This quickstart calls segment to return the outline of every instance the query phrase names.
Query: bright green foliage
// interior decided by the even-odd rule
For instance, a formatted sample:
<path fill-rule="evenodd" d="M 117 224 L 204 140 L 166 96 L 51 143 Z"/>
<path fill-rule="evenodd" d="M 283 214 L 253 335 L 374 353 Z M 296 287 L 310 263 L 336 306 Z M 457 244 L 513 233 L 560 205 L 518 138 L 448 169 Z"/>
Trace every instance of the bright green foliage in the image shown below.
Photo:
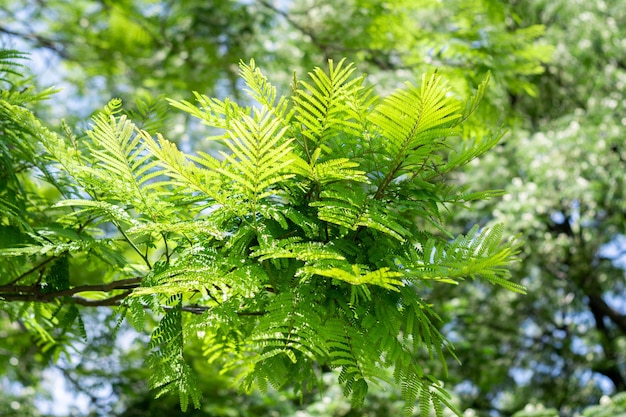
<path fill-rule="evenodd" d="M 201 393 L 197 386 L 197 383 L 189 365 L 185 361 L 183 354 L 183 336 L 181 303 L 173 300 L 174 306 L 164 316 L 157 327 L 153 331 L 149 348 L 154 349 L 146 362 L 152 371 L 149 381 L 151 387 L 157 389 L 156 398 L 165 393 L 178 391 L 182 411 L 186 410 L 191 399 L 196 408 L 200 408 L 200 401 Z"/>
<path fill-rule="evenodd" d="M 15 50 L 10 50 L 4 49 L 0 51 L 0 82 L 12 84 L 12 80 L 10 78 L 11 75 L 17 76 L 21 75 L 16 69 L 21 66 L 20 61 L 27 58 L 27 55 Z"/>
<path fill-rule="evenodd" d="M 150 309 L 160 317 L 149 346 L 150 385 L 160 394 L 177 391 L 183 410 L 190 402 L 199 408 L 201 396 L 185 358 L 185 339 L 200 338 L 206 359 L 239 374 L 243 387 L 312 389 L 319 384 L 322 369 L 337 369 L 344 392 L 356 407 L 363 403 L 370 383 L 398 383 L 409 415 L 418 400 L 422 415 L 454 408 L 436 376 L 429 372 L 429 362 L 436 358 L 445 370 L 444 349 L 452 355 L 450 343 L 439 332 L 440 319 L 427 297 L 432 285 L 456 284 L 466 278 L 480 278 L 522 293 L 524 288 L 508 281 L 506 268 L 518 251 L 518 243 L 503 240 L 501 225 L 488 229 L 472 228 L 468 234 L 456 237 L 447 232 L 441 212 L 498 194 L 490 191 L 470 192 L 465 187 L 448 184 L 442 174 L 459 167 L 496 145 L 500 132 L 473 139 L 462 137 L 462 126 L 484 91 L 484 84 L 466 106 L 437 74 L 424 75 L 419 86 L 408 85 L 379 101 L 350 64 L 329 62 L 328 71 L 316 67 L 305 81 L 295 78 L 291 98 L 279 97 L 253 61 L 239 66 L 249 94 L 257 102 L 250 107 L 197 94 L 200 108 L 186 101 L 172 101 L 173 106 L 191 114 L 213 129 L 213 140 L 222 146 L 220 153 L 187 154 L 157 133 L 139 129 L 123 112 L 117 99 L 92 118 L 92 126 L 83 137 L 61 136 L 45 128 L 29 111 L 5 99 L 1 106 L 30 142 L 42 185 L 55 187 L 49 198 L 24 190 L 24 210 L 4 211 L 1 225 L 12 229 L 17 240 L 2 249 L 0 297 L 7 301 L 51 301 L 57 308 L 49 327 L 66 327 L 78 317 L 76 305 L 120 305 L 120 310 L 140 330 L 145 323 L 143 309 Z M 86 266 L 93 272 L 93 285 L 75 286 L 74 274 Z M 14 314 L 45 318 L 38 302 Z M 35 211 L 46 213 L 35 223 Z M 108 294 L 97 299 L 92 291 Z"/>
<path fill-rule="evenodd" d="M 529 403 L 541 403 L 565 416 L 575 415 L 604 395 L 625 390 L 626 323 L 624 319 L 624 234 L 624 124 L 626 11 L 622 0 L 582 1 L 556 0 L 480 1 L 360 0 L 221 1 L 187 0 L 181 2 L 64 0 L 37 0 L 0 0 L 0 32 L 12 32 L 34 49 L 33 67 L 52 59 L 41 82 L 52 83 L 50 73 L 72 85 L 48 103 L 53 111 L 76 121 L 114 95 L 124 97 L 124 111 L 139 128 L 162 133 L 170 140 L 179 140 L 181 149 L 207 150 L 221 142 L 193 141 L 207 133 L 194 129 L 201 123 L 181 123 L 186 114 L 169 111 L 174 121 L 146 126 L 143 113 L 130 115 L 134 99 L 145 89 L 172 97 L 191 97 L 190 90 L 240 100 L 242 82 L 236 82 L 236 59 L 253 56 L 281 93 L 287 92 L 294 69 L 310 68 L 330 58 L 354 60 L 379 92 L 386 93 L 406 79 L 419 86 L 421 74 L 437 68 L 437 74 L 451 81 L 452 91 L 466 97 L 492 72 L 488 90 L 471 118 L 460 125 L 463 135 L 483 137 L 482 126 L 500 123 L 513 127 L 501 144 L 462 171 L 450 171 L 452 181 L 479 189 L 507 189 L 506 197 L 470 203 L 473 210 L 440 210 L 453 218 L 446 221 L 446 233 L 466 233 L 474 226 L 503 222 L 505 235 L 523 234 L 526 242 L 513 281 L 528 285 L 529 295 L 521 298 L 505 289 L 489 285 L 441 285 L 431 278 L 432 289 L 425 293 L 445 323 L 441 331 L 453 341 L 461 367 L 452 358 L 445 388 L 453 392 L 460 409 L 472 408 L 477 415 L 509 416 Z M 19 357 L 21 372 L 36 381 L 36 363 L 19 347 L 31 340 L 2 316 L 0 335 L 8 349 L 0 349 L 0 372 L 6 379 L 25 380 L 16 376 L 8 358 Z M 107 269 L 96 257 L 69 258 L 73 285 L 107 282 L 101 275 Z M 151 315 L 143 309 L 151 297 L 130 303 L 127 315 L 140 330 L 151 324 Z M 21 174 L 22 189 L 44 193 L 43 203 L 54 197 L 46 183 Z M 18 154 L 32 142 L 24 137 L 10 148 L 9 160 L 21 166 L 14 171 L 33 172 Z M 370 387 L 367 400 L 381 405 L 400 396 L 397 392 Z M 49 224 L 47 217 L 59 215 L 51 210 L 30 210 L 30 225 Z M 332 164 L 315 164 L 315 172 L 324 184 L 334 181 Z M 81 369 L 95 381 L 87 354 L 67 368 Z M 286 253 L 304 251 L 310 242 L 285 242 Z M 185 349 L 186 359 L 201 364 L 200 349 Z M 321 396 L 305 397 L 303 407 L 322 406 Z M 144 369 L 135 363 L 124 374 L 141 378 Z M 103 309 L 81 311 L 90 334 L 89 318 Z M 234 404 L 254 414 L 246 403 L 251 397 L 239 397 Z M 12 241 L 20 237 L 15 228 L 0 231 Z M 116 381 L 121 372 L 99 379 L 105 384 Z M 164 143 L 162 159 L 175 157 Z M 221 391 L 202 386 L 205 397 Z M 13 198 L 14 181 L 2 196 Z M 59 119 L 36 113 L 55 126 Z M 167 102 L 153 102 L 161 115 Z M 443 371 L 429 365 L 429 373 L 443 376 Z M 179 171 L 195 186 L 198 178 Z M 399 415 L 397 409 L 372 415 Z M 322 407 L 331 411 L 343 399 Z M 24 266 L 23 258 L 14 258 L 15 266 Z M 366 171 L 362 162 L 350 170 Z M 463 144 L 481 152 L 470 140 Z M 184 223 L 196 230 L 198 221 Z M 280 409 L 280 415 L 296 414 Z"/>

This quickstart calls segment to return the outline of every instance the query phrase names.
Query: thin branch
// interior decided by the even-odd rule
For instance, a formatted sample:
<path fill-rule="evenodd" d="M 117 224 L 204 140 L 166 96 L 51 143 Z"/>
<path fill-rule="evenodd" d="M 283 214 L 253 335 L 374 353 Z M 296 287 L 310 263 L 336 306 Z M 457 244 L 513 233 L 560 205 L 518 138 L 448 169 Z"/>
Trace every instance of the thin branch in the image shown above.
<path fill-rule="evenodd" d="M 23 301 L 50 302 L 63 297 L 73 297 L 76 303 L 82 305 L 96 306 L 101 305 L 114 305 L 130 294 L 130 290 L 136 288 L 140 285 L 142 278 L 137 277 L 128 279 L 110 282 L 106 284 L 84 285 L 62 290 L 48 292 L 44 287 L 38 284 L 32 285 L 4 285 L 0 286 L 0 300 L 7 301 Z M 127 290 L 125 293 L 109 298 L 101 300 L 90 300 L 79 297 L 75 297 L 75 294 L 88 291 L 103 292 L 109 292 L 115 290 Z"/>
<path fill-rule="evenodd" d="M 606 302 L 600 295 L 590 294 L 586 294 L 588 298 L 588 304 L 590 308 L 593 312 L 602 316 L 610 319 L 612 323 L 616 325 L 621 332 L 626 335 L 626 315 L 621 314 L 610 306 Z"/>
<path fill-rule="evenodd" d="M 128 290 L 122 293 L 112 297 L 105 299 L 99 300 L 95 300 L 74 296 L 73 299 L 74 303 L 84 306 L 116 306 L 120 304 L 120 302 L 130 295 L 132 291 Z"/>
<path fill-rule="evenodd" d="M 267 8 L 273 12 L 281 16 L 293 27 L 302 33 L 310 38 L 313 43 L 321 49 L 324 50 L 323 46 L 319 44 L 318 38 L 314 33 L 298 23 L 291 17 L 289 13 L 285 12 L 269 2 L 264 0 L 259 0 L 259 2 L 262 6 Z"/>
<path fill-rule="evenodd" d="M 368 54 L 364 59 L 381 69 L 386 70 L 414 69 L 414 66 L 408 66 L 393 62 L 391 56 L 395 52 L 384 49 L 378 49 L 365 47 L 359 48 L 350 48 L 331 40 L 324 41 L 311 29 L 304 26 L 294 19 L 291 14 L 280 9 L 270 2 L 265 0 L 257 0 L 259 4 L 285 19 L 288 24 L 304 35 L 309 37 L 313 45 L 320 50 L 326 59 L 330 58 L 331 52 L 336 52 L 345 55 L 351 53 L 357 53 L 362 52 Z"/>
<path fill-rule="evenodd" d="M 55 365 L 55 368 L 59 370 L 63 375 L 67 381 L 71 384 L 76 391 L 88 396 L 92 404 L 97 405 L 99 402 L 99 398 L 94 394 L 90 390 L 86 389 L 85 385 L 76 380 L 76 378 L 70 374 L 70 371 L 58 365 Z"/>
<path fill-rule="evenodd" d="M 84 285 L 62 290 L 49 292 L 45 292 L 41 285 L 4 285 L 0 286 L 0 301 L 11 302 L 11 301 L 28 302 L 53 302 L 64 297 L 71 297 L 71 300 L 76 304 L 89 307 L 108 306 L 118 306 L 126 298 L 131 294 L 133 289 L 139 287 L 142 280 L 143 279 L 139 277 L 116 281 L 106 284 L 88 285 Z M 121 293 L 104 299 L 89 299 L 75 295 L 81 292 L 91 291 L 100 292 L 109 292 L 117 290 L 125 290 Z M 183 311 L 200 315 L 213 307 L 194 304 L 181 307 Z M 241 311 L 236 314 L 242 316 L 261 316 L 268 313 L 265 311 Z M 164 306 L 166 310 L 172 307 Z M 149 308 L 146 304 L 145 308 Z"/>
<path fill-rule="evenodd" d="M 161 236 L 162 236 L 165 248 L 166 263 L 169 264 L 170 262 L 170 253 L 167 238 L 165 232 L 161 232 Z"/>
<path fill-rule="evenodd" d="M 144 261 L 150 270 L 151 268 L 152 270 L 152 265 L 151 265 L 146 252 L 145 256 L 141 251 L 135 244 L 128 236 L 125 232 L 122 227 L 115 222 L 112 222 L 115 226 L 120 232 L 124 238 L 130 245 L 133 249 Z M 146 250 L 148 249 L 146 246 Z"/>
<path fill-rule="evenodd" d="M 54 256 L 53 256 L 23 273 L 15 279 L 4 285 L 6 286 L 10 286 L 15 284 L 24 278 L 28 275 L 42 267 L 48 263 L 58 258 Z"/>
<path fill-rule="evenodd" d="M 8 35 L 17 37 L 27 41 L 33 42 L 36 46 L 48 49 L 56 53 L 60 57 L 69 61 L 71 58 L 64 50 L 63 48 L 59 46 L 60 42 L 32 33 L 23 33 L 12 30 L 5 27 L 0 26 L 0 32 Z"/>
<path fill-rule="evenodd" d="M 188 305 L 182 306 L 182 311 L 200 315 L 207 311 L 212 309 L 213 307 L 199 305 L 193 304 L 195 305 Z M 267 314 L 267 311 L 240 311 L 236 313 L 239 317 L 249 316 L 262 316 Z M 173 308 L 172 306 L 163 306 L 163 310 L 169 310 Z M 147 309 L 149 309 L 148 305 L 143 306 Z"/>

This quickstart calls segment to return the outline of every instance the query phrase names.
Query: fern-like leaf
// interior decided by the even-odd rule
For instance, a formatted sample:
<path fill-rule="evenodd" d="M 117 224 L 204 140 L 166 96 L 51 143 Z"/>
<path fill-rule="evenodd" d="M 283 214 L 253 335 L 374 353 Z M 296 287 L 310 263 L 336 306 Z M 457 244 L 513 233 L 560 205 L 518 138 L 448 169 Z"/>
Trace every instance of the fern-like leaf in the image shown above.
<path fill-rule="evenodd" d="M 22 75 L 19 69 L 24 65 L 19 61 L 23 60 L 28 59 L 28 55 L 17 50 L 7 49 L 0 49 L 0 81 L 9 83 L 11 82 L 7 74 L 11 74 L 18 77 Z"/>
<path fill-rule="evenodd" d="M 244 115 L 241 120 L 233 121 L 232 133 L 229 133 L 230 139 L 226 143 L 232 154 L 221 153 L 228 162 L 227 166 L 219 169 L 220 173 L 233 180 L 250 201 L 256 202 L 275 193 L 277 184 L 293 176 L 284 170 L 292 161 L 287 157 L 291 152 L 290 140 L 282 139 L 287 129 L 281 126 L 281 119 L 276 117 L 273 112 L 267 109 L 255 109 L 253 117 Z"/>
<path fill-rule="evenodd" d="M 334 267 L 328 268 L 313 266 L 306 266 L 302 268 L 301 273 L 311 275 L 317 275 L 346 282 L 352 285 L 361 285 L 368 284 L 377 286 L 394 291 L 399 291 L 398 287 L 404 286 L 403 280 L 397 279 L 404 276 L 401 272 L 393 271 L 386 267 L 378 269 L 374 271 L 363 270 L 363 266 L 357 264 L 353 264 L 346 268 Z"/>
<path fill-rule="evenodd" d="M 276 88 L 269 82 L 267 78 L 256 65 L 255 61 L 251 60 L 249 64 L 245 64 L 244 61 L 240 62 L 240 74 L 243 80 L 246 82 L 247 90 L 250 94 L 250 97 L 263 106 L 268 109 L 274 109 L 274 113 L 281 119 L 285 126 L 289 125 L 291 116 L 287 114 L 288 105 L 288 101 L 286 97 L 282 96 L 279 98 L 277 97 Z"/>
<path fill-rule="evenodd" d="M 433 153 L 442 146 L 442 139 L 459 133 L 456 124 L 462 115 L 458 113 L 460 106 L 459 102 L 448 94 L 448 90 L 439 76 L 433 74 L 428 78 L 424 74 L 420 88 L 407 84 L 406 90 L 399 90 L 388 97 L 379 105 L 375 108 L 369 119 L 381 134 L 385 144 L 385 149 L 391 161 L 376 193 L 376 198 L 381 198 L 389 184 L 407 169 L 421 167 Z"/>
<path fill-rule="evenodd" d="M 412 275 L 420 279 L 449 280 L 457 280 L 467 278 L 475 278 L 480 276 L 495 284 L 502 286 L 514 292 L 525 293 L 525 288 L 506 279 L 510 274 L 505 267 L 518 252 L 520 243 L 502 243 L 503 227 L 500 223 L 490 228 L 485 228 L 479 233 L 478 226 L 473 227 L 468 234 L 459 236 L 450 243 L 441 244 L 431 239 L 418 251 L 420 260 L 410 267 Z"/>
<path fill-rule="evenodd" d="M 146 149 L 145 145 L 142 140 L 142 135 L 137 134 L 136 127 L 124 116 L 115 116 L 120 111 L 121 101 L 112 100 L 103 112 L 97 114 L 93 119 L 94 125 L 93 129 L 87 132 L 93 143 L 91 151 L 93 157 L 98 160 L 97 166 L 86 168 L 87 172 L 100 180 L 101 186 L 99 191 L 103 191 L 119 201 L 128 201 L 139 211 L 147 214 L 151 217 L 157 216 L 166 203 L 151 194 L 148 190 L 153 190 L 159 185 L 153 181 L 161 173 L 155 169 L 157 163 Z"/>
<path fill-rule="evenodd" d="M 346 101 L 346 97 L 354 86 L 359 86 L 362 80 L 358 79 L 349 79 L 355 68 L 352 64 L 345 65 L 345 60 L 340 61 L 336 66 L 330 59 L 328 74 L 319 67 L 309 73 L 313 83 L 298 79 L 296 94 L 293 98 L 296 111 L 295 118 L 302 127 L 297 132 L 303 136 L 302 148 L 309 156 L 321 145 L 328 140 L 337 132 L 345 131 L 350 132 L 358 132 L 359 124 L 349 117 L 350 111 Z"/>
<path fill-rule="evenodd" d="M 182 410 L 186 411 L 190 398 L 196 408 L 200 407 L 201 394 L 189 365 L 183 359 L 183 339 L 181 302 L 177 302 L 166 314 L 152 333 L 149 348 L 154 349 L 148 359 L 148 363 L 154 370 L 149 379 L 150 387 L 157 390 L 157 397 L 167 393 L 178 393 Z"/>

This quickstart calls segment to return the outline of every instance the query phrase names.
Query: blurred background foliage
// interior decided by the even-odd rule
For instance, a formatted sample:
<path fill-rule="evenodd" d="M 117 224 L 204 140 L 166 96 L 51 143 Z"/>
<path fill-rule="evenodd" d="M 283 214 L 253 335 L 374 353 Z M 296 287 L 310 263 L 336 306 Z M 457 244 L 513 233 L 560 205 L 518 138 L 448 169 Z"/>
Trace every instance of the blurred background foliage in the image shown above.
<path fill-rule="evenodd" d="M 112 97 L 123 97 L 128 111 L 189 149 L 206 147 L 201 128 L 167 107 L 159 97 L 192 99 L 192 90 L 220 97 L 240 97 L 236 62 L 253 58 L 282 92 L 288 93 L 294 70 L 302 78 L 304 70 L 347 56 L 382 94 L 406 80 L 416 83 L 423 72 L 437 68 L 461 95 L 474 88 L 489 71 L 493 80 L 471 132 L 480 136 L 485 125 L 503 125 L 510 130 L 498 148 L 453 176 L 476 189 L 502 188 L 509 194 L 460 217 L 453 209 L 448 213 L 459 231 L 502 220 L 511 232 L 522 234 L 526 242 L 520 263 L 513 268 L 514 279 L 529 287 L 528 295 L 520 296 L 479 282 L 458 288 L 434 286 L 426 296 L 443 314 L 442 328 L 454 343 L 462 366 L 451 360 L 447 386 L 467 416 L 615 416 L 625 412 L 621 391 L 626 391 L 626 198 L 625 193 L 626 161 L 626 10 L 621 0 L 580 1 L 558 0 L 440 0 L 281 0 L 211 1 L 201 0 L 0 0 L 0 40 L 3 46 L 30 52 L 31 83 L 62 88 L 47 101 L 31 104 L 50 125 L 59 127 L 61 119 L 80 124 Z M 111 338 L 117 320 L 105 309 L 82 310 L 88 338 L 83 342 L 77 332 L 56 334 L 57 338 L 76 338 L 76 351 L 63 351 L 63 345 L 29 339 L 23 327 L 32 324 L 12 321 L 10 314 L 0 312 L 0 416 L 49 416 L 61 390 L 75 398 L 70 407 L 60 407 L 62 415 L 125 416 L 173 416 L 179 413 L 175 399 L 153 399 L 144 383 L 145 336 L 124 326 Z M 198 416 L 380 416 L 400 414 L 399 394 L 391 387 L 374 391 L 362 410 L 352 410 L 328 377 L 328 391 L 300 398 L 277 392 L 240 396 L 228 377 L 204 363 L 198 347 L 189 347 L 205 396 L 203 408 L 186 414 Z M 94 271 L 76 271 L 75 280 L 94 281 Z"/>

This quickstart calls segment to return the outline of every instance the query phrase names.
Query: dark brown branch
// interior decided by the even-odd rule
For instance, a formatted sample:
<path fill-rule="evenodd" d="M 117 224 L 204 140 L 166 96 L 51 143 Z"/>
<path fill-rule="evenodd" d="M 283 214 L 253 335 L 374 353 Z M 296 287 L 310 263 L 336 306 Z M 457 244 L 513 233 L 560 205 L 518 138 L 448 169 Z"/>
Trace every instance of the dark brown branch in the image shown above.
<path fill-rule="evenodd" d="M 626 315 L 622 315 L 607 304 L 604 300 L 600 295 L 588 295 L 589 299 L 589 306 L 592 311 L 604 317 L 608 318 L 619 328 L 620 332 L 626 335 Z"/>
<path fill-rule="evenodd" d="M 13 302 L 40 302 L 45 303 L 52 302 L 65 297 L 71 297 L 72 302 L 79 305 L 91 307 L 104 306 L 118 306 L 124 299 L 130 295 L 133 289 L 139 287 L 142 279 L 137 277 L 104 284 L 78 286 L 68 289 L 56 291 L 46 292 L 42 286 L 38 284 L 30 285 L 4 285 L 0 286 L 0 301 Z M 81 292 L 91 291 L 100 292 L 108 292 L 116 290 L 125 290 L 121 293 L 104 299 L 88 299 L 75 295 Z M 202 314 L 212 308 L 210 306 L 194 305 L 183 306 L 182 311 L 188 312 L 194 314 Z M 261 316 L 267 313 L 264 311 L 241 311 L 237 313 L 240 316 Z M 166 310 L 171 307 L 165 306 Z"/>
<path fill-rule="evenodd" d="M 48 291 L 42 286 L 38 284 L 30 285 L 16 285 L 10 284 L 0 286 L 0 300 L 7 301 L 21 301 L 52 302 L 60 298 L 67 297 L 72 297 L 77 304 L 89 306 L 106 306 L 115 305 L 121 300 L 130 294 L 130 290 L 136 288 L 140 285 L 142 278 L 137 277 L 124 280 L 115 281 L 106 284 L 86 285 L 82 285 L 67 289 L 55 291 Z M 103 292 L 109 292 L 116 290 L 127 290 L 123 293 L 103 300 L 90 300 L 80 297 L 75 296 L 75 294 L 88 291 Z"/>
<path fill-rule="evenodd" d="M 589 296 L 589 306 L 596 323 L 596 328 L 600 334 L 600 344 L 604 352 L 604 359 L 595 364 L 593 370 L 602 374 L 611 379 L 617 391 L 621 391 L 626 389 L 626 380 L 618 366 L 620 353 L 615 349 L 615 338 L 613 332 L 605 324 L 604 319 L 607 315 L 602 304 L 605 304 L 607 308 L 610 308 L 600 296 Z"/>
<path fill-rule="evenodd" d="M 112 306 L 117 305 L 127 297 L 132 291 L 128 290 L 122 293 L 112 297 L 100 300 L 93 300 L 75 296 L 76 297 L 72 297 L 74 303 L 85 306 Z"/>

